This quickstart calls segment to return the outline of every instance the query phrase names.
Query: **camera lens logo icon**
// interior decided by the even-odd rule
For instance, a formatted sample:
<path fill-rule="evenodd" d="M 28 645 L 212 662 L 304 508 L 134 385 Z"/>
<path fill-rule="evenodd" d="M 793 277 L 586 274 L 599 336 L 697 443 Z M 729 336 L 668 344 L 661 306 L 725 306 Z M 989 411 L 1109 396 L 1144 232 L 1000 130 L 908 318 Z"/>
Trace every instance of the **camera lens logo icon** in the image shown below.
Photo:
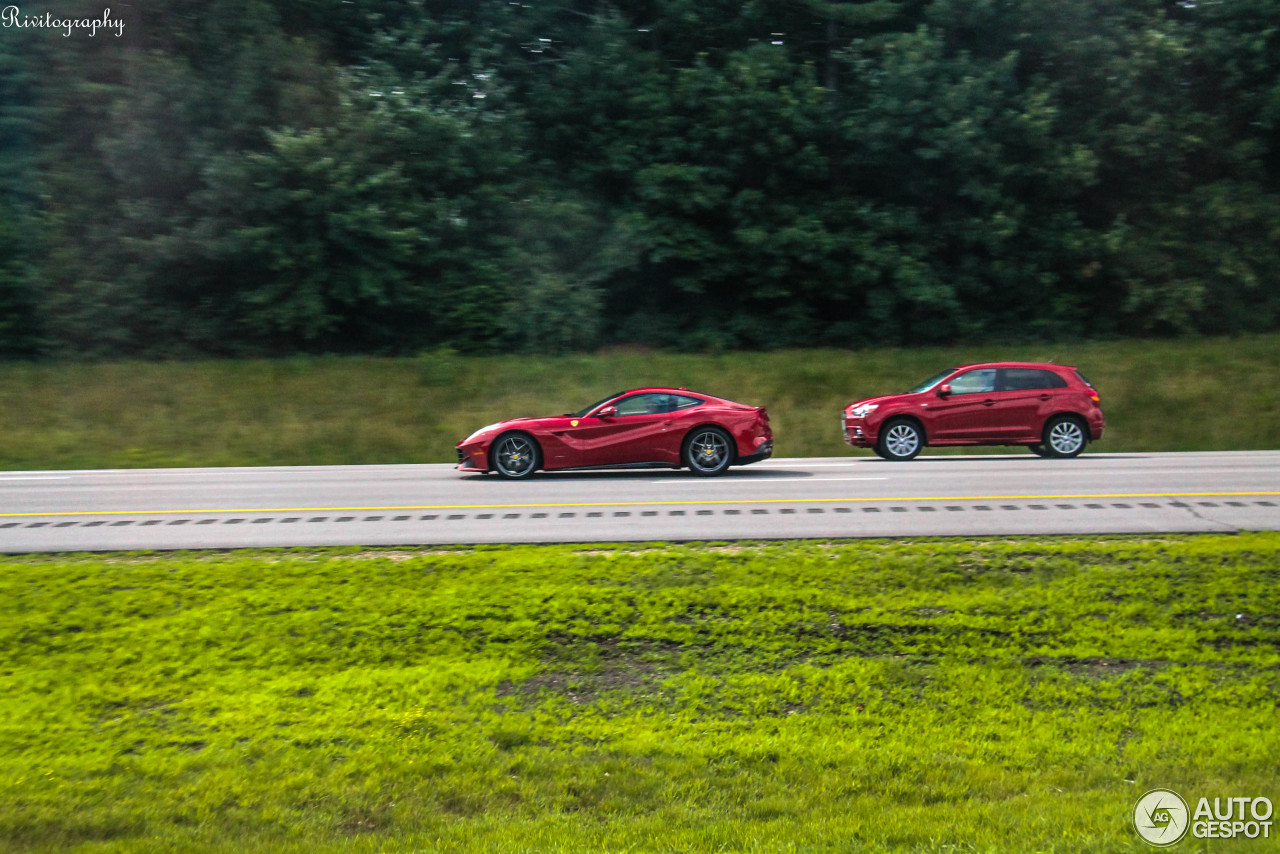
<path fill-rule="evenodd" d="M 1189 811 L 1186 803 L 1177 793 L 1167 789 L 1153 789 L 1142 796 L 1134 806 L 1133 819 L 1134 826 L 1141 839 L 1154 846 L 1165 847 L 1175 844 L 1184 837 L 1189 827 Z"/>

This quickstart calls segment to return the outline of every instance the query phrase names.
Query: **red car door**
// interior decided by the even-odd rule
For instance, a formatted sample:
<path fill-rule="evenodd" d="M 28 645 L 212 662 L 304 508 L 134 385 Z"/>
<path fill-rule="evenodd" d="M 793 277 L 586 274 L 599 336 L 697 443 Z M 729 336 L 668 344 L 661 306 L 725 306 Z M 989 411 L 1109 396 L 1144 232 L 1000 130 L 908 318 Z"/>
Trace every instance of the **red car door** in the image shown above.
<path fill-rule="evenodd" d="M 1001 400 L 999 404 L 1002 428 L 1001 437 L 1011 440 L 1039 440 L 1046 412 L 1052 408 L 1051 400 L 1067 386 L 1067 382 L 1051 371 L 1032 368 L 1007 368 L 1001 370 L 999 384 Z"/>
<path fill-rule="evenodd" d="M 928 409 L 931 414 L 928 419 L 929 441 L 980 441 L 990 434 L 996 418 L 997 394 L 996 390 L 997 370 L 993 368 L 979 368 L 957 375 L 947 383 L 951 389 L 950 393 L 929 402 Z"/>
<path fill-rule="evenodd" d="M 576 466 L 604 466 L 646 462 L 678 462 L 678 448 L 673 454 L 670 449 L 673 415 L 669 412 L 665 394 L 643 393 L 622 398 L 612 404 L 617 413 L 603 417 L 591 416 L 579 420 L 579 424 L 566 429 L 562 439 L 575 449 L 578 459 Z"/>

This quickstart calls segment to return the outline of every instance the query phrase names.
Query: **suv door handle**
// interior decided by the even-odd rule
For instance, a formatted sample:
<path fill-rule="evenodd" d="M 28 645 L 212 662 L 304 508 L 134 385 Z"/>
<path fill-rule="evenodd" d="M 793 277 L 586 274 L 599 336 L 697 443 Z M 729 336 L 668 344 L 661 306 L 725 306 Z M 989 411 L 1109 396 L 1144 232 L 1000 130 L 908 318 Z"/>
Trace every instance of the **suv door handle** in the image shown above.
<path fill-rule="evenodd" d="M 1051 395 L 1047 394 L 1041 394 L 1038 398 L 1042 401 L 1047 401 L 1051 399 Z"/>

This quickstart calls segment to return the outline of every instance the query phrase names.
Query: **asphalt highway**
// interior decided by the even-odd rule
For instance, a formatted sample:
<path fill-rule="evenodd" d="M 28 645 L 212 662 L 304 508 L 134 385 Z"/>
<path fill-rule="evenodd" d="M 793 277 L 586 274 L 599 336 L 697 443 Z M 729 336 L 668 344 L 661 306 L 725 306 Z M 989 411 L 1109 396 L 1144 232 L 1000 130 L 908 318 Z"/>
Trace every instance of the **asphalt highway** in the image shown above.
<path fill-rule="evenodd" d="M 1207 453 L 1087 454 L 1073 460 L 1045 460 L 1025 452 L 1005 455 L 923 456 L 909 462 L 887 462 L 871 456 L 771 460 L 708 479 L 666 469 L 541 474 L 522 483 L 457 472 L 451 465 L 425 465 L 0 472 L 0 553 L 303 546 L 763 539 L 788 538 L 1090 534 L 1280 530 L 1280 451 Z"/>

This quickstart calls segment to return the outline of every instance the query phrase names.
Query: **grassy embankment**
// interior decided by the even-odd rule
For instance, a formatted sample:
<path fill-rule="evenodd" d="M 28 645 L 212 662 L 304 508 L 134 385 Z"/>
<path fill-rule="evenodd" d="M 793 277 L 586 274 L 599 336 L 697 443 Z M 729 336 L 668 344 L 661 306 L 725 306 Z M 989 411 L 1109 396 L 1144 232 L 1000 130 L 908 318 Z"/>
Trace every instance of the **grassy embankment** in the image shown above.
<path fill-rule="evenodd" d="M 498 547 L 461 550 L 324 550 L 0 558 L 0 848 L 12 851 L 631 851 L 1147 851 L 1128 819 L 1137 797 L 1151 787 L 1171 787 L 1188 797 L 1276 795 L 1280 673 L 1280 534 L 1193 537 L 588 547 Z M 1187 840 L 1179 852 L 1262 852 L 1270 843 Z"/>
<path fill-rule="evenodd" d="M 452 462 L 454 444 L 478 427 L 511 416 L 569 411 L 616 390 L 646 384 L 675 384 L 770 408 L 780 457 L 858 454 L 842 443 L 837 426 L 839 408 L 856 398 L 903 389 L 947 365 L 986 359 L 1044 360 L 1080 366 L 1101 391 L 1110 429 L 1095 451 L 1219 450 L 1273 448 L 1280 433 L 1280 334 L 1226 339 L 973 347 L 958 349 L 816 351 L 707 355 L 612 351 L 590 356 L 464 358 L 433 353 L 414 359 L 328 358 L 245 362 L 0 365 L 0 469 L 430 462 Z"/>

